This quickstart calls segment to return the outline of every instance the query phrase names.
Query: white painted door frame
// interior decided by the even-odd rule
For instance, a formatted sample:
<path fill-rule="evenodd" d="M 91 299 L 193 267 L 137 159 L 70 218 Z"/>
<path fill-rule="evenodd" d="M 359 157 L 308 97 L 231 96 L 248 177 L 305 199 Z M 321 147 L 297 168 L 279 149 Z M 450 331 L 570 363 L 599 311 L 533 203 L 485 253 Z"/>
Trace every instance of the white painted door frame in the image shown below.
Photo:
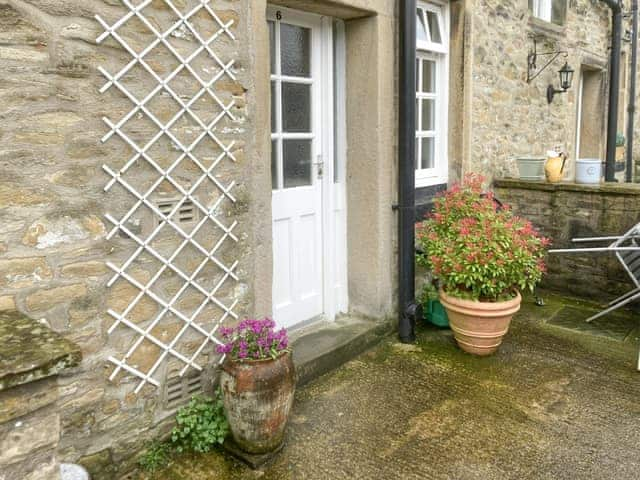
<path fill-rule="evenodd" d="M 320 224 L 315 227 L 319 232 L 317 258 L 318 266 L 321 270 L 321 297 L 319 305 L 302 306 L 302 299 L 294 295 L 289 306 L 279 302 L 280 281 L 276 273 L 280 266 L 276 264 L 283 256 L 274 227 L 274 318 L 283 325 L 289 327 L 316 318 L 332 321 L 338 313 L 347 311 L 348 298 L 347 294 L 346 219 L 346 178 L 344 166 L 346 140 L 344 135 L 344 31 L 341 24 L 337 24 L 335 31 L 337 40 L 334 59 L 333 19 L 277 7 L 269 7 L 267 14 L 268 20 L 311 28 L 312 34 L 311 48 L 312 92 L 312 182 L 318 197 L 318 220 Z M 287 191 L 275 189 L 272 196 L 275 220 L 287 206 L 283 203 Z M 291 272 L 290 279 L 295 282 L 296 275 L 302 275 L 295 265 L 289 265 Z M 280 123 L 281 104 L 276 100 L 277 118 Z M 337 66 L 338 75 L 334 76 L 334 62 Z M 290 257 L 296 263 L 295 251 Z M 295 239 L 288 248 L 295 248 Z M 272 79 L 285 77 L 272 75 Z"/>

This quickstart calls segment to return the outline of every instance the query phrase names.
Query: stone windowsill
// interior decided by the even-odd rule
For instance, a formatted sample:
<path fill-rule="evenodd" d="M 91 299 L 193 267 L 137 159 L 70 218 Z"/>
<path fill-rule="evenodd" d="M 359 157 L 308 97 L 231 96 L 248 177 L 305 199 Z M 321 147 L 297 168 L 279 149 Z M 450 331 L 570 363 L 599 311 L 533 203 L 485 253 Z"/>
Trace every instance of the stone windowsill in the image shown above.
<path fill-rule="evenodd" d="M 513 178 L 494 179 L 494 186 L 498 188 L 550 191 L 566 191 L 590 193 L 602 193 L 618 195 L 640 195 L 640 184 L 618 183 L 582 184 L 571 182 L 550 183 L 543 181 L 524 180 Z"/>
<path fill-rule="evenodd" d="M 32 382 L 58 374 L 68 368 L 78 365 L 81 359 L 81 352 L 78 346 L 64 338 L 47 327 L 18 312 L 6 312 L 0 314 L 0 391 L 16 386 Z"/>
<path fill-rule="evenodd" d="M 530 14 L 528 23 L 531 28 L 536 34 L 544 36 L 553 39 L 557 39 L 562 38 L 566 36 L 566 25 L 559 25 L 537 18 Z"/>

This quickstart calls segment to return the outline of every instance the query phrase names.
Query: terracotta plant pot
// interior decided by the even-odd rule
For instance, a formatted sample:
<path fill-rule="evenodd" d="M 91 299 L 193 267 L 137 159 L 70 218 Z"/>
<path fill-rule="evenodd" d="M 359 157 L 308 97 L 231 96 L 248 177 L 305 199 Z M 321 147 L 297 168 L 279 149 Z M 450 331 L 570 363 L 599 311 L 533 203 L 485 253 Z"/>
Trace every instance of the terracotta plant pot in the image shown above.
<path fill-rule="evenodd" d="M 520 310 L 521 296 L 517 291 L 517 296 L 511 300 L 500 302 L 483 302 L 461 299 L 447 295 L 444 291 L 440 290 L 440 300 L 447 312 L 451 329 L 458 344 L 462 350 L 475 355 L 484 356 L 494 353 L 502 342 L 503 337 L 507 332 L 513 315 Z"/>
<path fill-rule="evenodd" d="M 228 356 L 223 364 L 220 381 L 224 405 L 232 436 L 238 447 L 246 452 L 254 454 L 264 454 L 278 449 L 283 442 L 285 430 L 292 404 L 295 391 L 295 372 L 291 356 L 288 352 L 275 359 L 252 361 L 233 361 Z"/>

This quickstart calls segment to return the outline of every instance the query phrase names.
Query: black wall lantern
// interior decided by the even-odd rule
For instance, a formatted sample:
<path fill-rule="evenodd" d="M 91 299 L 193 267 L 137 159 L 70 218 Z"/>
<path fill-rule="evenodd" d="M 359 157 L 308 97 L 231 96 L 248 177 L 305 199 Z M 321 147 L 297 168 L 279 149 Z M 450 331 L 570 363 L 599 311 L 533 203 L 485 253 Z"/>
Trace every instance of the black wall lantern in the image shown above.
<path fill-rule="evenodd" d="M 569 55 L 567 51 L 542 52 L 537 52 L 537 39 L 534 35 L 533 40 L 533 47 L 530 51 L 527 57 L 528 68 L 527 75 L 527 83 L 531 83 L 536 78 L 562 54 L 565 58 Z M 571 87 L 573 78 L 574 71 L 565 60 L 564 66 L 559 70 L 560 80 L 560 89 L 556 89 L 550 84 L 547 89 L 547 97 L 548 103 L 551 103 L 555 94 L 564 93 Z M 537 63 L 538 57 L 551 57 L 539 70 L 537 67 Z"/>
<path fill-rule="evenodd" d="M 560 93 L 564 93 L 571 87 L 573 78 L 574 70 L 565 62 L 564 66 L 559 70 L 560 82 L 560 89 L 556 89 L 550 84 L 547 90 L 547 99 L 549 104 L 552 103 L 554 95 Z"/>

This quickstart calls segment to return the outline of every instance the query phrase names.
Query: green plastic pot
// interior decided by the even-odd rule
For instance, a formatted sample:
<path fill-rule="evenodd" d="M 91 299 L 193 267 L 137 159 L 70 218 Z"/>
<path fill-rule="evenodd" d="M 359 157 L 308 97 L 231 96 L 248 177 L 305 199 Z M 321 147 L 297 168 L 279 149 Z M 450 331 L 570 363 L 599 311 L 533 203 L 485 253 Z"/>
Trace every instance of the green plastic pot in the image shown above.
<path fill-rule="evenodd" d="M 436 299 L 437 300 L 428 300 L 424 311 L 424 315 L 425 319 L 434 325 L 444 328 L 449 328 L 449 323 L 446 311 L 440 301 Z"/>

